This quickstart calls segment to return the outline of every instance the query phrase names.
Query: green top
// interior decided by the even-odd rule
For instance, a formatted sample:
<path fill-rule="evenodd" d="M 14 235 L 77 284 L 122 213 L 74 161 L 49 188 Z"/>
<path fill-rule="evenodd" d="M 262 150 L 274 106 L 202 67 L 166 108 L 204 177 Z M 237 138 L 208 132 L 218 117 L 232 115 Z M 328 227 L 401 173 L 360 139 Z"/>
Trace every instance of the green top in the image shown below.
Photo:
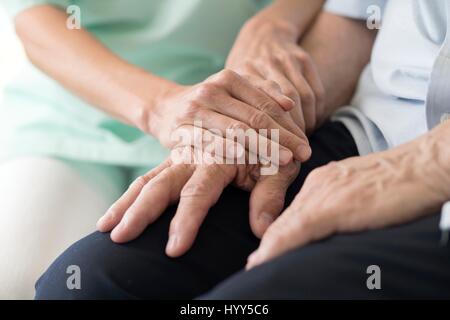
<path fill-rule="evenodd" d="M 2 4 L 13 16 L 26 8 L 41 4 L 53 4 L 66 8 L 70 5 L 77 5 L 81 10 L 81 24 L 114 52 L 131 63 L 162 77 L 184 84 L 193 84 L 222 69 L 227 55 L 241 26 L 268 1 L 263 0 L 60 0 L 2 0 Z M 154 138 L 115 120 L 76 97 L 32 65 L 27 62 L 17 76 L 5 88 L 4 99 L 0 107 L 0 119 L 7 121 L 0 128 L 0 158 L 10 157 L 22 154 L 32 155 L 41 154 L 71 159 L 128 166 L 156 166 L 168 155 L 168 151 Z"/>

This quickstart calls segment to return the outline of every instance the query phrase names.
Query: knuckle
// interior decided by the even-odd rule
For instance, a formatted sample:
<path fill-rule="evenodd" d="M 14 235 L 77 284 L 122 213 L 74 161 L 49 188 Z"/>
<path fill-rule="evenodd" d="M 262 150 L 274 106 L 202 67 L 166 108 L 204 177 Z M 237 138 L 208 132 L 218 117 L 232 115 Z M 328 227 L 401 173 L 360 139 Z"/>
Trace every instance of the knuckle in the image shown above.
<path fill-rule="evenodd" d="M 182 112 L 182 117 L 180 118 L 187 119 L 193 119 L 197 117 L 201 109 L 202 109 L 200 104 L 196 101 L 194 100 L 192 100 L 188 102 L 185 107 L 184 112 Z"/>
<path fill-rule="evenodd" d="M 217 93 L 218 89 L 216 85 L 212 83 L 208 82 L 205 82 L 195 88 L 194 95 L 194 100 L 199 101 L 203 101 L 209 99 Z"/>
<path fill-rule="evenodd" d="M 315 169 L 309 173 L 308 178 L 307 176 L 308 183 L 314 183 L 322 180 L 322 178 L 324 175 L 325 171 L 323 167 L 322 167 Z"/>
<path fill-rule="evenodd" d="M 205 196 L 209 194 L 209 189 L 208 185 L 204 182 L 199 182 L 201 183 L 194 183 L 196 184 L 190 183 L 186 184 L 183 188 L 180 195 L 181 198 L 192 198 L 201 197 Z"/>
<path fill-rule="evenodd" d="M 337 170 L 337 163 L 333 161 L 321 167 L 314 169 L 310 174 L 309 173 L 308 180 L 319 181 L 323 181 L 324 179 L 328 177 L 332 174 Z"/>
<path fill-rule="evenodd" d="M 303 64 L 312 64 L 312 59 L 308 53 L 302 50 L 301 51 L 300 50 L 296 56 L 296 59 L 300 61 Z"/>
<path fill-rule="evenodd" d="M 218 73 L 218 80 L 223 83 L 229 83 L 234 81 L 238 76 L 235 72 L 229 69 L 225 69 Z"/>
<path fill-rule="evenodd" d="M 287 132 L 287 133 L 283 135 L 283 139 L 280 135 L 280 140 L 282 139 L 282 141 L 281 141 L 283 145 L 290 148 L 294 146 L 297 146 L 300 142 L 300 138 L 297 137 L 293 134 L 289 132 Z"/>
<path fill-rule="evenodd" d="M 322 171 L 323 170 L 327 173 L 331 173 L 336 171 L 337 169 L 338 171 L 339 166 L 337 161 L 332 161 L 322 167 Z"/>
<path fill-rule="evenodd" d="M 283 60 L 283 57 L 279 55 L 271 55 L 268 60 L 270 63 L 276 66 L 279 66 Z"/>
<path fill-rule="evenodd" d="M 151 182 L 152 183 L 148 183 L 145 188 L 148 190 L 152 190 L 156 188 L 164 186 L 167 182 L 168 179 L 167 174 L 165 174 L 163 170 L 163 174 L 160 175 L 154 178 Z"/>
<path fill-rule="evenodd" d="M 148 176 L 146 175 L 142 175 L 137 178 L 136 177 L 135 184 L 141 187 L 144 187 L 150 180 Z"/>
<path fill-rule="evenodd" d="M 284 60 L 289 60 L 293 62 L 297 62 L 299 59 L 299 55 L 296 54 L 292 52 L 286 52 L 284 56 Z"/>
<path fill-rule="evenodd" d="M 292 99 L 297 102 L 300 100 L 299 97 L 298 91 L 292 86 L 288 86 L 288 88 L 284 89 L 283 92 L 284 94 Z"/>
<path fill-rule="evenodd" d="M 306 88 L 301 94 L 301 100 L 304 106 L 305 105 L 315 105 L 316 102 L 316 98 L 314 93 L 310 88 Z"/>
<path fill-rule="evenodd" d="M 254 62 L 250 61 L 245 61 L 243 65 L 243 69 L 247 71 L 251 72 L 257 67 Z"/>
<path fill-rule="evenodd" d="M 266 80 L 265 82 L 265 86 L 270 89 L 275 90 L 281 90 L 281 89 L 280 85 L 276 82 L 272 80 Z"/>
<path fill-rule="evenodd" d="M 232 122 L 232 123 L 228 125 L 227 130 L 234 132 L 235 131 L 244 131 L 244 132 L 249 128 L 246 125 L 240 122 Z"/>
<path fill-rule="evenodd" d="M 268 128 L 268 120 L 266 115 L 262 112 L 255 112 L 252 116 L 250 120 L 250 125 L 254 128 Z"/>
<path fill-rule="evenodd" d="M 274 111 L 278 109 L 277 108 L 274 102 L 269 98 L 265 98 L 261 100 L 256 108 L 264 112 L 276 112 Z"/>

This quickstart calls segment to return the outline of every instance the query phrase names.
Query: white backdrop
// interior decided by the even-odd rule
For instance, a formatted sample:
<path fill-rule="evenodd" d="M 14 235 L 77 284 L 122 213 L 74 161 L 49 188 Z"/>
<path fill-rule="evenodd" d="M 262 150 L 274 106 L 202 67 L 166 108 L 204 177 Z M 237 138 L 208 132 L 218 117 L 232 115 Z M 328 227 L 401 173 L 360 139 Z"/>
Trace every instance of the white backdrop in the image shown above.
<path fill-rule="evenodd" d="M 2 96 L 2 89 L 4 85 L 10 77 L 12 77 L 18 68 L 21 62 L 23 62 L 24 56 L 22 48 L 19 42 L 15 36 L 10 23 L 9 19 L 6 15 L 3 9 L 0 6 L 0 100 Z"/>

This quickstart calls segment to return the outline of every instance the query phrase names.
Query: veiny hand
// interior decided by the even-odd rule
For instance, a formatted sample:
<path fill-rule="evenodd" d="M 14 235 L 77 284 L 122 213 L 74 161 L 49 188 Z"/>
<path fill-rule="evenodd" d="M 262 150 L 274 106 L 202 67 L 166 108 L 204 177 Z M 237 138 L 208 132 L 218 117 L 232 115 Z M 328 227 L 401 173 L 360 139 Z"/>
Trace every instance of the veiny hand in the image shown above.
<path fill-rule="evenodd" d="M 315 66 L 310 57 L 298 44 L 297 30 L 293 30 L 291 26 L 279 21 L 272 21 L 263 16 L 256 16 L 243 27 L 227 60 L 226 67 L 235 71 L 278 101 L 281 93 L 291 98 L 296 104 L 291 108 L 284 108 L 290 113 L 295 123 L 309 134 L 322 122 L 322 115 L 324 111 L 324 88 Z M 286 107 L 288 104 L 281 104 Z"/>
<path fill-rule="evenodd" d="M 238 130 L 261 129 L 279 129 L 279 140 L 280 164 L 290 163 L 293 157 L 302 162 L 309 158 L 311 151 L 306 136 L 279 104 L 290 104 L 291 100 L 280 93 L 273 99 L 261 90 L 251 84 L 248 80 L 229 70 L 224 70 L 197 85 L 188 87 L 176 86 L 156 102 L 146 117 L 144 131 L 156 136 L 162 144 L 170 149 L 180 146 L 178 140 L 173 138 L 180 136 L 181 131 L 192 130 L 196 121 L 201 121 L 203 130 L 217 130 L 222 133 L 222 137 L 226 137 L 227 130 L 234 132 Z M 259 139 L 267 139 L 263 135 L 259 135 Z M 248 145 L 244 148 L 249 150 Z"/>
<path fill-rule="evenodd" d="M 339 162 L 335 162 L 315 170 L 308 176 L 301 190 L 293 202 L 267 230 L 257 250 L 249 256 L 247 268 L 251 268 L 281 255 L 286 252 L 337 233 L 355 232 L 386 227 L 409 222 L 429 213 L 435 213 L 446 200 L 450 199 L 449 188 L 450 184 L 449 157 L 445 159 L 438 150 L 445 150 L 447 142 L 442 141 L 436 133 L 392 150 L 363 157 L 350 158 Z"/>
<path fill-rule="evenodd" d="M 169 233 L 169 240 L 166 251 L 169 256 L 175 257 L 184 254 L 192 245 L 200 227 L 210 208 L 216 203 L 225 187 L 232 182 L 237 186 L 245 190 L 251 190 L 249 219 L 251 227 L 256 236 L 260 237 L 283 209 L 286 190 L 298 173 L 300 168 L 299 163 L 292 162 L 280 169 L 277 175 L 259 176 L 259 165 L 240 165 L 214 164 L 208 165 L 174 164 L 170 157 L 167 161 L 132 183 L 128 190 L 107 212 L 99 221 L 97 225 L 99 231 L 104 232 L 112 231 L 111 237 L 114 242 L 123 243 L 134 239 L 140 235 L 148 225 L 154 222 L 165 210 L 170 205 L 179 202 L 176 214 L 171 223 Z"/>

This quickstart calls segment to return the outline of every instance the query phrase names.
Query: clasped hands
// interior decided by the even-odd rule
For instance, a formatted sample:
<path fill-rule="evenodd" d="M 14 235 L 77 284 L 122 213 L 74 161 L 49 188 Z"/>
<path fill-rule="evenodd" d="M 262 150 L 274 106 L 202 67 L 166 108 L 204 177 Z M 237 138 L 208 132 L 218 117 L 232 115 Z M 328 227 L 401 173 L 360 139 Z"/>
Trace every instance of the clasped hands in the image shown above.
<path fill-rule="evenodd" d="M 435 210 L 450 197 L 448 168 L 440 162 L 439 135 L 448 135 L 448 126 L 402 147 L 364 157 L 351 158 L 316 169 L 308 177 L 299 193 L 290 206 L 278 217 L 283 209 L 286 190 L 300 170 L 300 163 L 307 160 L 311 153 L 306 133 L 311 133 L 324 119 L 324 94 L 319 75 L 310 57 L 297 44 L 297 40 L 288 32 L 271 32 L 270 28 L 257 31 L 244 28 L 231 52 L 225 70 L 196 85 L 186 87 L 174 85 L 151 107 L 138 127 L 158 138 L 161 143 L 171 149 L 191 149 L 199 146 L 175 144 L 171 137 L 181 130 L 195 130 L 195 121 L 202 121 L 202 130 L 212 130 L 224 139 L 226 130 L 279 129 L 279 170 L 277 174 L 264 176 L 259 174 L 260 164 L 195 164 L 177 164 L 170 157 L 162 164 L 134 181 L 125 193 L 98 222 L 98 230 L 111 233 L 112 240 L 119 243 L 135 239 L 172 204 L 178 202 L 177 212 L 171 222 L 166 252 L 171 257 L 181 256 L 190 248 L 208 211 L 218 200 L 224 188 L 231 183 L 245 190 L 251 191 L 249 207 L 250 226 L 256 236 L 262 238 L 260 246 L 249 258 L 247 267 L 251 268 L 291 250 L 336 233 L 361 231 L 409 222 Z M 249 145 L 245 144 L 241 147 L 248 153 Z"/>
<path fill-rule="evenodd" d="M 197 160 L 190 164 L 175 164 L 171 158 L 132 183 L 128 190 L 107 212 L 98 222 L 98 230 L 105 232 L 111 231 L 112 240 L 120 243 L 129 241 L 140 235 L 146 227 L 157 219 L 168 206 L 179 201 L 177 212 L 170 226 L 167 254 L 173 257 L 180 256 L 190 248 L 209 209 L 219 198 L 224 188 L 231 183 L 245 190 L 251 191 L 249 216 L 251 227 L 256 236 L 260 237 L 283 209 L 286 190 L 298 173 L 301 163 L 310 157 L 311 151 L 305 132 L 310 132 L 319 123 L 318 114 L 323 108 L 324 94 L 320 79 L 311 59 L 298 45 L 295 37 L 286 32 L 265 32 L 251 25 L 242 31 L 226 63 L 226 69 L 193 86 L 174 85 L 165 91 L 156 104 L 150 107 L 139 127 L 159 139 L 162 144 L 170 149 L 188 149 L 199 146 L 182 145 L 172 138 L 182 132 L 198 130 L 204 131 L 213 130 L 225 140 L 227 130 L 274 129 L 279 131 L 278 142 L 270 141 L 270 147 L 279 150 L 279 170 L 277 174 L 263 176 L 259 174 L 260 164 L 199 164 Z M 194 128 L 196 122 L 201 121 L 202 128 Z M 272 137 L 258 136 L 258 140 L 270 139 Z M 242 148 L 248 153 L 250 145 L 246 144 Z"/>

